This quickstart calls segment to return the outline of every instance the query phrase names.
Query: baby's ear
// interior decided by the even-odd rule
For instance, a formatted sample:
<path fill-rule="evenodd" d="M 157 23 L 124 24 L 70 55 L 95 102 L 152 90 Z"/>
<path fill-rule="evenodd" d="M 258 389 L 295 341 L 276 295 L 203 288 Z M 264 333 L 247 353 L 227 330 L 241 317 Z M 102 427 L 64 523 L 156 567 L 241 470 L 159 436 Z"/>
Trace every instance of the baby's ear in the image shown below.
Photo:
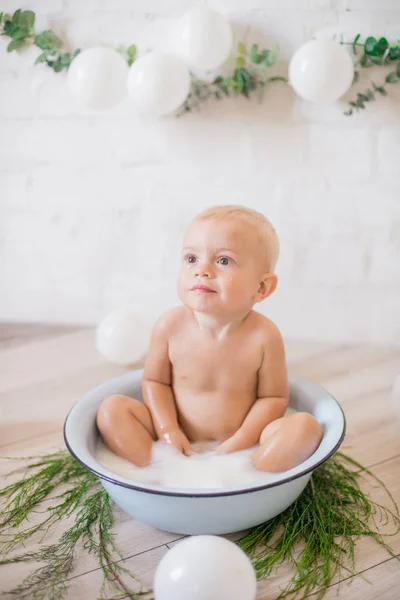
<path fill-rule="evenodd" d="M 256 302 L 261 302 L 273 293 L 277 287 L 278 279 L 277 275 L 274 273 L 267 273 L 263 275 L 263 276 L 258 289 L 253 299 Z"/>

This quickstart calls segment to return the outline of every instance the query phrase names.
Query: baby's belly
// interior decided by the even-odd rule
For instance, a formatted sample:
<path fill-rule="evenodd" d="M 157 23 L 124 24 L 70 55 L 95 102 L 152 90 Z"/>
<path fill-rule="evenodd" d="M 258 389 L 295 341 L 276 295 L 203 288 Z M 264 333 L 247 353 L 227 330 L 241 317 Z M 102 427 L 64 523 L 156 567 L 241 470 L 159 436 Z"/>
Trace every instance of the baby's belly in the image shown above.
<path fill-rule="evenodd" d="M 222 441 L 228 438 L 238 430 L 256 398 L 245 391 L 225 392 L 201 392 L 175 389 L 174 391 L 178 414 L 179 423 L 187 436 L 191 441 L 198 441 L 213 440 Z"/>

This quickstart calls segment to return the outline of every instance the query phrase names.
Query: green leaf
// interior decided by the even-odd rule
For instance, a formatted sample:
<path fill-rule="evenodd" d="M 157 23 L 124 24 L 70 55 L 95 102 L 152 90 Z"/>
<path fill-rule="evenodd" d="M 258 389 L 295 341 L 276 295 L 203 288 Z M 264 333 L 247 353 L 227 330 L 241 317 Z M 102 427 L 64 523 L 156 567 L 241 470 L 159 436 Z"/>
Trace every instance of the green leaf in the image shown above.
<path fill-rule="evenodd" d="M 383 55 L 388 48 L 389 48 L 389 44 L 386 38 L 382 37 L 381 37 L 377 43 L 376 47 L 375 49 L 378 54 L 379 55 Z"/>
<path fill-rule="evenodd" d="M 29 30 L 33 30 L 35 19 L 35 14 L 33 11 L 27 10 L 21 14 L 20 22 L 20 26 Z"/>
<path fill-rule="evenodd" d="M 370 89 L 366 89 L 368 90 L 365 90 L 365 94 L 368 100 L 370 101 L 375 99 L 375 97 L 373 93 Z"/>
<path fill-rule="evenodd" d="M 7 48 L 7 52 L 10 52 L 21 47 L 23 45 L 24 41 L 23 39 L 14 39 L 8 44 Z"/>
<path fill-rule="evenodd" d="M 271 55 L 271 51 L 267 50 L 265 50 L 260 53 L 260 59 L 261 57 L 260 64 L 261 64 L 267 68 L 271 67 L 274 63 L 275 61 Z"/>
<path fill-rule="evenodd" d="M 19 27 L 17 31 L 13 34 L 14 39 L 24 39 L 30 37 L 31 34 L 29 30 L 25 28 Z"/>
<path fill-rule="evenodd" d="M 385 88 L 382 86 L 378 86 L 377 88 L 376 86 L 376 91 L 382 95 L 383 96 L 387 96 L 387 92 Z"/>
<path fill-rule="evenodd" d="M 246 62 L 244 57 L 242 56 L 238 56 L 236 60 L 236 67 L 239 68 L 243 68 L 245 66 Z"/>
<path fill-rule="evenodd" d="M 259 54 L 258 49 L 259 51 L 259 47 L 258 44 L 253 44 L 251 48 L 250 57 L 252 62 L 256 64 L 258 64 L 261 62 L 262 58 Z"/>
<path fill-rule="evenodd" d="M 61 68 L 67 68 L 69 67 L 72 60 L 70 53 L 66 52 L 62 54 L 61 54 L 59 58 L 59 63 L 61 66 Z"/>
<path fill-rule="evenodd" d="M 237 47 L 238 53 L 245 55 L 247 54 L 247 52 L 246 45 L 241 41 L 239 41 Z"/>
<path fill-rule="evenodd" d="M 131 44 L 127 49 L 128 61 L 128 63 L 130 67 L 133 63 L 136 57 L 137 52 L 137 48 L 135 44 Z"/>
<path fill-rule="evenodd" d="M 389 54 L 389 60 L 400 60 L 400 47 L 396 46 L 392 46 L 390 49 Z"/>
<path fill-rule="evenodd" d="M 64 68 L 62 64 L 61 64 L 59 60 L 52 63 L 52 67 L 54 71 L 55 72 L 59 72 Z"/>
<path fill-rule="evenodd" d="M 46 30 L 36 36 L 35 41 L 36 46 L 43 50 L 59 50 L 62 46 L 62 42 L 56 35 L 52 30 Z"/>
<path fill-rule="evenodd" d="M 352 48 L 353 46 L 353 51 L 354 55 L 357 55 L 357 49 L 356 45 L 361 36 L 361 34 L 357 34 L 353 42 Z"/>
<path fill-rule="evenodd" d="M 42 52 L 36 59 L 34 65 L 39 64 L 45 62 L 47 57 L 47 52 Z"/>
<path fill-rule="evenodd" d="M 365 42 L 364 46 L 364 50 L 366 54 L 373 54 L 375 49 L 375 47 L 377 44 L 377 40 L 373 37 L 368 37 Z"/>
<path fill-rule="evenodd" d="M 346 116 L 351 116 L 353 114 L 353 110 L 352 109 L 348 109 L 350 110 L 344 112 L 343 114 Z"/>
<path fill-rule="evenodd" d="M 14 24 L 11 20 L 7 20 L 4 25 L 4 33 L 8 36 L 13 37 L 15 32 L 19 31 L 19 27 Z"/>
<path fill-rule="evenodd" d="M 359 71 L 354 71 L 354 73 L 352 85 L 358 82 L 359 78 Z"/>
<path fill-rule="evenodd" d="M 359 93 L 357 95 L 358 101 L 363 102 L 368 102 L 369 100 L 369 99 L 365 94 Z"/>
<path fill-rule="evenodd" d="M 393 83 L 397 81 L 397 77 L 396 72 L 391 72 L 386 76 L 385 81 L 388 83 Z"/>
<path fill-rule="evenodd" d="M 15 25 L 19 25 L 20 23 L 20 19 L 22 11 L 23 10 L 19 9 L 15 11 L 12 17 L 12 21 L 13 21 Z"/>
<path fill-rule="evenodd" d="M 271 50 L 270 53 L 270 59 L 272 62 L 271 66 L 274 64 L 279 56 L 279 45 L 277 44 L 275 44 Z"/>
<path fill-rule="evenodd" d="M 366 67 L 371 65 L 370 58 L 367 54 L 364 53 L 361 58 L 360 61 L 360 66 L 362 67 Z"/>

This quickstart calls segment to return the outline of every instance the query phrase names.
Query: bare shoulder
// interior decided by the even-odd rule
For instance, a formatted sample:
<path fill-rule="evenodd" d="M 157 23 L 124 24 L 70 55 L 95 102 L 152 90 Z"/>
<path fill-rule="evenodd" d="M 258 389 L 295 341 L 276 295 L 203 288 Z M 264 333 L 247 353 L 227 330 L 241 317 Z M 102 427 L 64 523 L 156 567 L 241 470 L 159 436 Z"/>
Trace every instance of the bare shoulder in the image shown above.
<path fill-rule="evenodd" d="M 251 317 L 251 326 L 255 333 L 260 337 L 261 341 L 267 344 L 274 343 L 283 343 L 282 335 L 278 327 L 272 320 L 258 312 L 252 310 Z"/>
<path fill-rule="evenodd" d="M 178 306 L 170 309 L 161 315 L 157 320 L 155 324 L 153 329 L 153 333 L 160 336 L 169 338 L 172 334 L 176 333 L 177 329 L 186 321 L 187 317 L 186 311 L 184 306 Z"/>

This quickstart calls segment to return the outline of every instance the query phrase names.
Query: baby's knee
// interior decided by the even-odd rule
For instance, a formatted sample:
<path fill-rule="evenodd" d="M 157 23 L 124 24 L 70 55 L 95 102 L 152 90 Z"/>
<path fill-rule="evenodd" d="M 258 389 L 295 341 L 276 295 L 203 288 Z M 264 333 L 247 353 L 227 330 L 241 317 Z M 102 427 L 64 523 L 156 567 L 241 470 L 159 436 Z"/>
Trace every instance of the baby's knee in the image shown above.
<path fill-rule="evenodd" d="M 317 440 L 321 441 L 323 435 L 323 431 L 322 427 L 315 417 L 311 414 L 306 412 L 299 412 L 290 416 L 295 422 L 297 428 L 308 437 L 311 437 Z"/>
<path fill-rule="evenodd" d="M 102 401 L 98 410 L 96 420 L 97 425 L 100 430 L 101 431 L 105 429 L 112 424 L 116 416 L 125 410 L 126 405 L 125 396 L 118 394 L 113 395 L 109 396 Z"/>

